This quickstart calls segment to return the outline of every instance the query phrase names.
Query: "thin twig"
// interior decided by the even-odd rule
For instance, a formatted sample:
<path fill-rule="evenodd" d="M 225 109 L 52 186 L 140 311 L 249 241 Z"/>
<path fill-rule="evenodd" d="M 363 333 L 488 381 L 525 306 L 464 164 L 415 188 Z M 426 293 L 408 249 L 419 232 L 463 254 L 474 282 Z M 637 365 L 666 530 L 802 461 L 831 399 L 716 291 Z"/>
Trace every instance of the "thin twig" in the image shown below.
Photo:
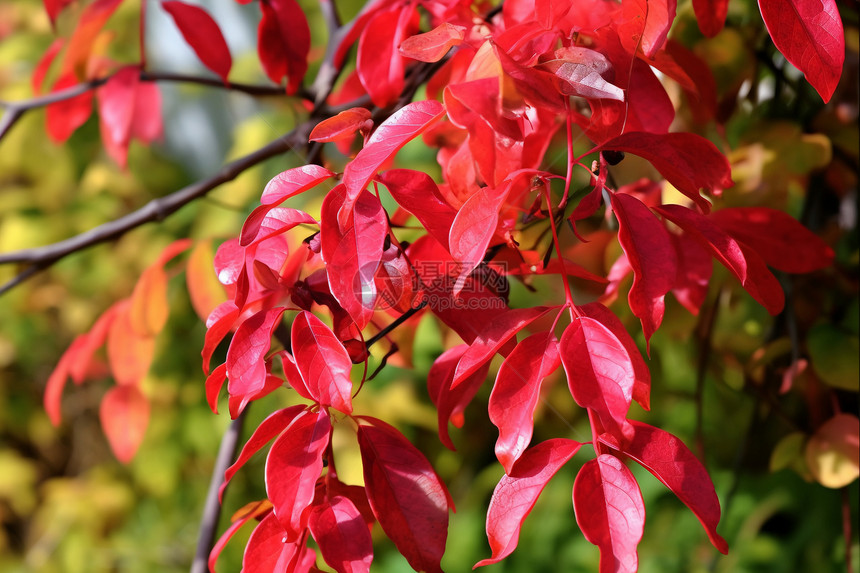
<path fill-rule="evenodd" d="M 342 22 L 334 0 L 320 0 L 319 5 L 328 29 L 331 35 L 332 35 L 342 28 Z"/>
<path fill-rule="evenodd" d="M 845 546 L 846 573 L 853 573 L 853 564 L 852 560 L 853 546 L 852 524 L 851 509 L 849 490 L 850 485 L 841 488 L 841 500 L 843 524 L 843 531 Z"/>
<path fill-rule="evenodd" d="M 723 289 L 719 289 L 714 300 L 713 304 L 709 305 L 700 318 L 697 328 L 699 340 L 697 361 L 695 398 L 696 404 L 696 425 L 695 434 L 697 453 L 703 464 L 705 459 L 703 426 L 704 408 L 704 384 L 712 350 L 712 342 L 714 327 Z"/>
<path fill-rule="evenodd" d="M 98 87 L 108 81 L 112 76 L 106 76 L 106 77 L 74 85 L 48 94 L 19 101 L 0 101 L 0 107 L 4 107 L 10 110 L 17 110 L 23 112 L 38 108 L 44 107 L 51 104 L 71 99 Z"/>
<path fill-rule="evenodd" d="M 19 109 L 7 109 L 0 120 L 0 141 L 23 114 L 24 112 Z"/>
<path fill-rule="evenodd" d="M 28 111 L 71 99 L 97 88 L 106 83 L 113 74 L 78 84 L 48 94 L 19 101 L 0 101 L 0 107 L 7 108 L 0 123 L 0 141 L 4 137 L 20 118 Z M 285 89 L 281 86 L 269 86 L 227 82 L 214 78 L 167 72 L 140 72 L 140 80 L 146 82 L 174 82 L 200 85 L 243 93 L 247 95 L 259 97 L 272 96 L 285 96 Z M 313 94 L 304 90 L 298 95 L 307 99 L 313 99 Z"/>
<path fill-rule="evenodd" d="M 140 77 L 140 81 L 151 82 L 169 82 L 194 84 L 223 89 L 242 93 L 253 96 L 285 96 L 286 92 L 284 86 L 266 85 L 259 85 L 229 82 L 225 82 L 218 78 L 214 78 L 166 72 L 141 72 Z"/>
<path fill-rule="evenodd" d="M 349 34 L 355 24 L 365 13 L 371 9 L 374 3 L 368 0 L 353 20 L 334 30 L 330 30 L 326 51 L 316 77 L 309 91 L 312 95 L 311 99 L 314 101 L 315 109 L 319 109 L 328 97 L 334 87 L 336 81 L 342 70 L 341 62 L 335 61 L 335 56 L 341 44 Z M 321 2 L 324 15 L 329 23 L 338 19 L 337 12 L 332 0 Z M 326 13 L 330 9 L 332 14 Z M 332 4 L 329 8 L 326 4 Z"/>
<path fill-rule="evenodd" d="M 412 307 L 381 330 L 375 335 L 366 341 L 365 345 L 366 349 L 370 350 L 370 347 L 383 338 L 389 333 L 401 324 L 410 318 L 425 307 L 428 303 L 428 299 L 425 298 L 417 307 Z"/>
<path fill-rule="evenodd" d="M 760 423 L 763 421 L 759 415 L 759 411 L 761 403 L 759 396 L 753 406 L 750 419 L 743 439 L 737 451 L 732 465 L 731 478 L 731 482 L 726 493 L 722 498 L 722 515 L 727 516 L 730 514 L 734 499 L 739 487 L 742 474 L 742 469 L 749 445 L 754 441 L 754 437 L 760 428 Z M 716 570 L 718 561 L 716 556 L 713 556 L 707 569 L 712 572 Z"/>
<path fill-rule="evenodd" d="M 215 464 L 213 470 L 201 518 L 198 542 L 190 573 L 207 573 L 209 554 L 214 543 L 221 511 L 221 505 L 219 499 L 219 490 L 224 480 L 225 472 L 234 460 L 248 409 L 246 406 L 231 423 L 222 438 Z"/>

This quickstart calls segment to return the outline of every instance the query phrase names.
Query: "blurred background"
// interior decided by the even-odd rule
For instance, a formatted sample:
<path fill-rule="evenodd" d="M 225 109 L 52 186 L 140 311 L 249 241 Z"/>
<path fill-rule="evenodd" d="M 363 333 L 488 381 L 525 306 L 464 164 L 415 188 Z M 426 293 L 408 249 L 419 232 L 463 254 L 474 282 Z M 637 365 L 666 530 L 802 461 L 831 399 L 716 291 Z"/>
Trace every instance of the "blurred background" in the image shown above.
<path fill-rule="evenodd" d="M 846 544 L 853 548 L 853 571 L 860 571 L 857 531 L 858 483 L 849 462 L 847 475 L 824 475 L 809 469 L 807 445 L 817 428 L 837 409 L 856 416 L 858 404 L 858 239 L 856 215 L 858 159 L 857 97 L 858 39 L 856 3 L 846 2 L 843 12 L 848 53 L 842 85 L 826 108 L 776 52 L 761 41 L 762 25 L 753 0 L 731 1 L 730 27 L 712 40 L 702 38 L 695 25 L 689 0 L 679 2 L 679 19 L 673 35 L 713 64 L 736 187 L 726 193 L 724 205 L 764 204 L 787 211 L 821 234 L 836 251 L 836 266 L 811 276 L 781 276 L 793 311 L 772 319 L 718 267 L 701 317 L 694 317 L 668 298 L 665 324 L 652 340 L 653 412 L 634 411 L 634 416 L 679 435 L 706 462 L 724 509 L 720 530 L 731 546 L 728 557 L 715 552 L 694 516 L 651 475 L 634 467 L 649 515 L 639 553 L 642 573 L 846 571 Z M 205 402 L 200 355 L 205 327 L 191 308 L 180 266 L 170 269 L 170 319 L 157 341 L 156 359 L 144 384 L 153 414 L 141 449 L 128 465 L 114 459 L 98 420 L 99 402 L 113 382 L 107 378 L 65 388 L 60 427 L 52 426 L 41 405 L 45 382 L 65 348 L 114 302 L 130 294 L 140 274 L 176 237 L 221 240 L 235 235 L 271 176 L 304 162 L 294 155 L 268 160 L 158 224 L 148 224 L 112 242 L 70 256 L 0 297 L 0 572 L 185 572 L 194 554 L 202 505 L 221 436 L 229 423 L 227 414 L 213 415 Z M 88 230 L 211 173 L 228 160 L 250 152 L 292 128 L 303 110 L 286 98 L 256 98 L 200 86 L 163 84 L 165 140 L 150 147 L 132 143 L 127 171 L 119 168 L 104 155 L 95 115 L 62 146 L 48 140 L 43 110 L 27 113 L 0 143 L 0 252 L 48 244 Z M 436 435 L 436 416 L 425 390 L 426 373 L 434 358 L 455 338 L 428 316 L 419 323 L 413 348 L 362 390 L 355 409 L 394 423 L 431 459 L 456 500 L 443 567 L 450 572 L 466 571 L 490 553 L 484 531 L 486 506 L 502 471 L 492 453 L 497 432 L 486 417 L 487 387 L 466 413 L 466 426 L 452 433 L 458 452 L 444 450 Z M 516 553 L 487 572 L 597 572 L 599 552 L 579 533 L 569 495 L 576 471 L 590 454 L 584 449 L 547 487 L 524 526 Z M 16 101 L 32 97 L 29 77 L 54 36 L 40 1 L 4 0 L 0 5 L 0 100 Z M 222 27 L 234 58 L 232 81 L 266 84 L 255 53 L 257 6 L 210 0 L 202 3 Z M 150 2 L 146 43 L 150 70 L 207 75 L 164 12 Z M 560 436 L 589 441 L 588 422 L 572 402 L 558 372 L 548 383 L 536 420 L 535 441 Z M 238 473 L 226 495 L 219 533 L 228 527 L 230 515 L 248 502 L 265 497 L 262 454 Z M 123 41 L 113 41 L 111 57 L 124 63 L 136 61 L 138 2 L 126 2 L 106 26 Z M 373 570 L 388 573 L 412 570 L 377 530 Z M 357 448 L 344 438 L 336 455 L 343 480 L 354 483 L 361 478 Z M 432 151 L 409 145 L 398 157 L 400 164 L 438 175 Z M 579 251 L 583 263 L 600 273 L 617 257 L 617 244 Z M 796 336 L 807 364 L 786 393 L 779 392 L 791 360 L 791 336 Z M 217 570 L 238 571 L 249 526 L 230 542 Z M 244 437 L 271 411 L 286 404 L 278 393 L 252 405 Z M 320 57 L 327 41 L 315 2 L 303 1 L 314 33 L 313 57 Z M 536 296 L 517 283 L 512 285 L 511 305 L 532 306 Z M 642 167 L 633 160 L 619 166 L 618 178 L 634 181 Z M 623 300 L 613 306 L 634 333 L 639 327 Z M 359 1 L 337 2 L 346 20 L 358 11 Z M 13 278 L 15 267 L 0 267 L 0 283 Z M 305 209 L 317 210 L 321 196 L 308 195 Z M 73 21 L 60 19 L 57 31 L 68 36 Z M 562 164 L 562 142 L 548 156 Z M 846 521 L 854 527 L 849 541 L 842 532 Z M 698 131 L 715 136 L 713 124 Z"/>

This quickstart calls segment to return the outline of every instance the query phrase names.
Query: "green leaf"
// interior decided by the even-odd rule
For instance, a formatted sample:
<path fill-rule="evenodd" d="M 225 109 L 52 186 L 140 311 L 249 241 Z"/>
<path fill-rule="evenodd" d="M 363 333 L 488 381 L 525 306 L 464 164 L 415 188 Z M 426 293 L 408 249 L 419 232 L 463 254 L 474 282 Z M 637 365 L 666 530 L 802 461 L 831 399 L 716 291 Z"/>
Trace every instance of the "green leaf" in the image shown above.
<path fill-rule="evenodd" d="M 831 324 L 819 324 L 809 332 L 807 344 L 813 367 L 817 375 L 829 385 L 833 387 L 856 392 L 860 391 L 860 365 L 857 358 L 860 353 L 860 337 Z"/>

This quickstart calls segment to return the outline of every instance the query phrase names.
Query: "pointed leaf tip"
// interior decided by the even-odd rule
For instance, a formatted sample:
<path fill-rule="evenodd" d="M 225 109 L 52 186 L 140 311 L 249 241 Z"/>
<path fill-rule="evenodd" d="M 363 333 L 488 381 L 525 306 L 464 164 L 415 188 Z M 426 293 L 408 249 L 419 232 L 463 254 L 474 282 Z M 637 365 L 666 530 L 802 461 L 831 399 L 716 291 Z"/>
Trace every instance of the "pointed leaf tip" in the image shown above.
<path fill-rule="evenodd" d="M 198 6 L 174 0 L 162 1 L 162 6 L 174 20 L 185 40 L 191 47 L 206 67 L 222 78 L 224 82 L 228 82 L 228 77 L 232 64 L 232 60 L 229 48 L 218 25 L 206 10 Z"/>
<path fill-rule="evenodd" d="M 474 568 L 497 563 L 512 553 L 516 547 L 521 527 L 546 485 L 562 466 L 574 456 L 581 446 L 580 442 L 555 437 L 526 450 L 513 466 L 510 474 L 503 476 L 494 491 L 487 514 L 486 529 L 493 556 L 477 563 Z"/>

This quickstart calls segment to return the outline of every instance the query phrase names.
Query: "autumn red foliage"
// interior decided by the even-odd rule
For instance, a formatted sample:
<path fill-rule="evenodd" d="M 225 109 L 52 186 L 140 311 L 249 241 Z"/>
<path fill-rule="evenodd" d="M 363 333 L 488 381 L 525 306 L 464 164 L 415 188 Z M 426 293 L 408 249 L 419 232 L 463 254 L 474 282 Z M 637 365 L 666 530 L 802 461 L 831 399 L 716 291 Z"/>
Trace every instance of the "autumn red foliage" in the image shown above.
<path fill-rule="evenodd" d="M 439 571 L 455 501 L 425 455 L 391 424 L 353 408 L 352 399 L 370 379 L 368 351 L 396 328 L 410 330 L 421 315 L 431 313 L 463 340 L 440 355 L 427 375 L 427 392 L 437 410 L 439 439 L 453 450 L 449 425 L 461 426 L 468 406 L 484 384 L 492 384 L 487 414 L 499 433 L 494 452 L 505 471 L 486 510 L 490 556 L 475 566 L 498 562 L 515 550 L 521 526 L 549 480 L 575 456 L 587 458 L 576 476 L 572 497 L 576 520 L 586 538 L 600 549 L 600 573 L 636 571 L 646 512 L 631 464 L 640 464 L 693 511 L 717 552 L 730 549 L 718 532 L 721 506 L 705 466 L 676 435 L 628 417 L 632 403 L 651 409 L 649 362 L 607 303 L 624 294 L 640 323 L 646 348 L 663 321 L 667 294 L 697 315 L 707 292 L 714 258 L 773 316 L 784 309 L 783 289 L 771 270 L 802 274 L 830 266 L 834 252 L 820 239 L 782 211 L 764 207 L 721 208 L 719 196 L 733 185 L 729 163 L 720 147 L 698 133 L 673 131 L 675 109 L 664 84 L 675 83 L 705 124 L 718 119 L 711 72 L 705 62 L 668 36 L 677 12 L 676 0 L 508 0 L 501 4 L 468 0 L 370 1 L 351 24 L 336 28 L 318 74 L 335 78 L 355 50 L 353 75 L 332 91 L 307 80 L 312 32 L 297 0 L 259 0 L 258 61 L 268 78 L 313 111 L 303 141 L 332 142 L 350 157 L 344 169 L 320 161 L 285 171 L 270 181 L 240 232 L 207 257 L 208 244 L 179 240 L 145 271 L 131 296 L 112 307 L 69 347 L 49 380 L 44 402 L 52 421 L 59 423 L 64 384 L 86 380 L 103 345 L 116 386 L 103 397 L 102 425 L 119 460 L 131 460 L 144 436 L 151 405 L 139 384 L 153 359 L 155 337 L 168 319 L 166 265 L 188 249 L 188 290 L 208 329 L 202 350 L 205 393 L 214 412 L 226 387 L 228 413 L 236 419 L 252 402 L 274 392 L 296 392 L 306 403 L 274 412 L 257 428 L 225 475 L 220 491 L 251 456 L 269 444 L 265 471 L 266 500 L 249 506 L 211 551 L 210 570 L 228 539 L 246 522 L 256 523 L 244 555 L 244 572 L 315 571 L 318 557 L 339 573 L 369 571 L 373 558 L 372 529 L 379 526 L 416 571 Z M 48 93 L 71 95 L 48 106 L 47 131 L 55 141 L 64 141 L 87 120 L 95 101 L 105 150 L 125 166 L 130 141 L 153 142 L 163 131 L 159 87 L 146 79 L 146 62 L 113 63 L 96 48 L 100 30 L 123 0 L 97 0 L 82 10 L 73 35 L 50 46 L 32 80 L 40 91 L 48 68 L 61 70 Z M 775 45 L 827 102 L 843 72 L 844 36 L 835 0 L 759 0 L 760 12 Z M 533 418 L 544 379 L 562 367 L 572 400 L 587 412 L 592 437 L 586 445 L 562 435 L 533 444 Z M 201 6 L 173 0 L 160 3 L 204 65 L 229 88 L 232 56 L 217 23 Z M 584 267 L 558 239 L 562 233 L 590 239 L 581 223 L 603 208 L 615 218 L 620 254 L 606 277 Z M 610 171 L 629 154 L 645 159 L 685 200 L 666 205 L 653 181 L 616 187 Z M 331 442 L 334 423 L 353 428 L 363 466 L 363 486 L 340 482 Z M 552 275 L 563 295 L 541 306 L 510 308 L 506 285 L 541 275 Z M 441 180 L 418 170 L 389 167 L 400 149 L 412 141 L 436 149 Z M 729 1 L 692 1 L 701 32 L 712 37 L 723 28 Z M 328 188 L 318 219 L 286 204 L 299 193 Z M 568 150 L 564 173 L 549 172 L 547 153 L 555 140 Z M 589 281 L 605 292 L 600 300 L 576 300 L 570 281 Z M 518 239 L 525 227 L 542 227 L 551 241 L 527 250 Z M 575 196 L 570 184 L 576 169 L 589 173 L 590 189 Z M 426 232 L 404 242 L 400 227 L 412 215 Z M 574 131 L 592 142 L 586 154 L 574 155 Z M 44 0 L 52 22 L 70 3 Z M 209 364 L 226 338 L 230 344 L 223 364 Z M 487 381 L 491 359 L 503 356 L 495 381 Z M 65 93 L 88 81 L 91 89 Z"/>

